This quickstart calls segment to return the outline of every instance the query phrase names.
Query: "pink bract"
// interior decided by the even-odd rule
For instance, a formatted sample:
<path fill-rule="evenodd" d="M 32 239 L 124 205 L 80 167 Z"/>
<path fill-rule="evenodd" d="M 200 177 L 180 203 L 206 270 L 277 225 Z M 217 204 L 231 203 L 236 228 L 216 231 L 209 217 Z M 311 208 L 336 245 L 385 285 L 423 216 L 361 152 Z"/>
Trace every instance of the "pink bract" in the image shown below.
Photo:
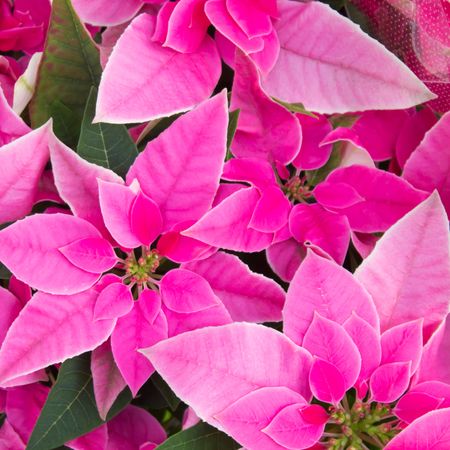
<path fill-rule="evenodd" d="M 381 238 L 372 254 L 357 273 L 357 279 L 331 261 L 309 253 L 293 280 L 284 311 L 285 331 L 296 343 L 276 332 L 256 325 L 238 323 L 193 331 L 159 343 L 144 352 L 178 395 L 192 407 L 200 417 L 228 433 L 249 450 L 306 448 L 318 442 L 330 415 L 333 420 L 339 420 L 344 428 L 363 418 L 371 411 L 371 403 L 378 403 L 379 418 L 391 413 L 389 404 L 398 401 L 407 391 L 421 357 L 423 345 L 422 331 L 426 338 L 436 326 L 422 320 L 420 295 L 427 295 L 428 287 L 424 282 L 418 287 L 409 313 L 396 304 L 396 321 L 385 322 L 383 305 L 372 299 L 371 294 L 379 279 L 365 276 L 372 259 L 395 239 L 402 255 L 408 255 L 409 243 L 401 244 L 405 231 L 400 235 L 397 228 L 412 230 L 421 223 L 422 217 L 432 221 L 434 235 L 446 240 L 438 256 L 440 267 L 449 265 L 448 222 L 438 219 L 446 215 L 436 193 L 404 217 Z M 437 381 L 423 385 L 423 389 L 405 395 L 401 408 L 408 408 L 408 395 L 423 392 L 423 407 L 411 409 L 412 424 L 403 431 L 401 427 L 395 430 L 390 446 L 409 438 L 422 423 L 434 423 L 434 415 L 445 414 L 444 404 L 433 400 L 436 395 Z M 445 328 L 440 328 L 425 347 L 428 356 L 427 379 L 436 380 L 438 373 L 428 368 L 437 367 L 444 357 L 446 337 Z M 351 387 L 356 387 L 357 399 L 353 407 L 341 406 L 339 402 Z M 292 312 L 297 310 L 303 313 L 306 307 L 312 310 L 303 332 L 297 330 L 299 320 Z M 394 275 L 402 266 L 402 259 L 392 258 L 380 265 Z M 330 283 L 330 299 L 343 296 L 341 306 L 333 300 L 323 306 L 324 281 Z M 308 406 L 310 388 L 315 398 L 333 405 L 325 409 L 318 405 Z M 308 271 L 328 273 L 321 285 L 314 286 L 314 276 L 308 276 Z M 300 370 L 309 372 L 309 386 L 298 385 Z M 446 438 L 444 434 L 432 438 L 438 448 L 445 448 Z M 441 272 L 440 284 L 448 290 L 450 277 Z M 290 373 L 295 354 L 301 355 L 300 366 Z M 432 295 L 432 305 L 440 310 L 441 299 Z M 352 302 L 360 301 L 360 312 L 356 315 Z M 265 349 L 271 361 L 261 355 L 261 346 Z M 384 431 L 376 431 L 377 424 L 371 433 L 381 436 Z M 410 321 L 412 311 L 421 319 Z M 379 319 L 384 333 L 380 336 L 378 328 Z M 440 322 L 446 316 L 441 313 L 435 321 Z M 444 381 L 440 392 L 449 387 Z M 420 436 L 421 442 L 427 442 L 426 436 Z M 312 282 L 312 286 L 305 286 L 304 282 Z M 399 415 L 409 414 L 400 409 Z M 235 370 L 230 371 L 230 360 Z M 348 420 L 339 414 L 348 414 Z M 243 425 L 252 422 L 251 428 Z M 334 273 L 334 281 L 328 278 Z"/>
<path fill-rule="evenodd" d="M 67 0 L 0 0 L 0 405 L 0 450 L 39 450 L 61 446 L 75 450 L 155 450 L 159 448 L 267 450 L 448 450 L 450 446 L 450 174 L 448 93 L 450 4 L 445 0 Z M 81 363 L 71 374 L 64 368 Z"/>

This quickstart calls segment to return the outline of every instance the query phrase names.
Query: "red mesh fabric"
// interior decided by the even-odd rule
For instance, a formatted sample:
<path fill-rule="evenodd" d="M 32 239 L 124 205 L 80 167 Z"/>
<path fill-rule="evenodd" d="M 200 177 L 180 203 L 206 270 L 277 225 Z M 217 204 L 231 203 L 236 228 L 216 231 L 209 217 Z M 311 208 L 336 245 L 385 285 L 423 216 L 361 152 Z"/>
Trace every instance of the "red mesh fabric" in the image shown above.
<path fill-rule="evenodd" d="M 436 111 L 443 112 L 450 110 L 450 0 L 349 0 L 349 12 L 352 19 L 360 23 L 365 30 L 375 37 L 405 62 L 416 74 L 439 98 L 429 103 Z"/>

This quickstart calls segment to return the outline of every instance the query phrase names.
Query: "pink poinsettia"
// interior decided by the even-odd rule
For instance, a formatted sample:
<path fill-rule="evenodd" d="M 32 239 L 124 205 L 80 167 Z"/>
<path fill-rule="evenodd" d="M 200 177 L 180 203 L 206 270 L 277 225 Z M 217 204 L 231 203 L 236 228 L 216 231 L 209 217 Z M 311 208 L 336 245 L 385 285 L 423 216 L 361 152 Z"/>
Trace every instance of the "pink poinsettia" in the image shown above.
<path fill-rule="evenodd" d="M 6 228 L 1 237 L 5 251 L 0 258 L 19 278 L 38 290 L 10 329 L 2 349 L 5 366 L 4 381 L 97 347 L 111 336 L 111 349 L 121 374 L 135 394 L 154 369 L 136 350 L 188 328 L 189 324 L 177 327 L 178 314 L 194 313 L 201 324 L 201 311 L 206 310 L 206 324 L 230 322 L 229 314 L 211 290 L 205 296 L 202 277 L 192 274 L 197 280 L 190 280 L 193 290 L 200 290 L 200 305 L 194 294 L 193 303 L 182 306 L 183 300 L 165 292 L 166 277 L 154 274 L 162 259 L 160 252 L 150 246 L 162 232 L 167 232 L 180 223 L 193 221 L 209 208 L 213 200 L 224 158 L 227 122 L 225 93 L 222 93 L 182 118 L 166 133 L 152 143 L 139 157 L 129 172 L 130 186 L 125 185 L 121 179 L 108 170 L 87 163 L 53 137 L 51 145 L 52 161 L 56 184 L 62 197 L 71 207 L 75 216 L 60 213 L 33 215 Z M 35 324 L 35 317 L 48 309 L 52 310 L 41 333 L 55 332 L 67 335 L 49 352 L 36 342 L 37 335 L 33 333 L 25 337 L 21 323 Z M 185 141 L 186 159 L 179 153 L 176 161 L 172 158 L 173 139 L 185 135 L 189 129 L 191 142 Z M 22 355 L 22 364 L 16 365 L 12 375 L 7 360 L 14 355 Z M 205 117 L 215 116 L 215 124 L 206 131 L 201 126 Z M 194 247 L 194 257 L 210 249 L 207 245 Z M 83 183 L 72 184 L 72 177 L 82 173 Z M 115 267 L 123 274 L 101 276 Z M 117 246 L 125 255 L 122 259 L 113 250 Z M 161 296 L 149 288 L 160 286 Z M 73 327 L 77 328 L 76 337 L 67 331 Z M 170 167 L 172 177 L 161 176 Z M 185 251 L 190 252 L 192 245 L 184 242 Z M 57 326 L 63 319 L 68 328 Z M 32 252 L 24 260 L 23 252 L 29 252 L 32 247 Z M 169 311 L 161 310 L 161 300 Z M 207 168 L 199 179 L 201 167 Z M 190 169 L 195 177 L 187 177 Z M 199 326 L 193 319 L 191 327 Z M 199 195 L 191 195 L 195 188 Z M 136 258 L 136 247 L 141 255 Z M 197 134 L 192 126 L 196 122 Z M 135 302 L 132 294 L 135 285 Z M 174 317 L 168 320 L 172 310 Z"/>
<path fill-rule="evenodd" d="M 258 158 L 287 165 L 298 155 L 302 141 L 302 132 L 300 124 L 294 115 L 281 105 L 272 100 L 261 88 L 258 71 L 253 62 L 240 51 L 236 56 L 235 72 L 231 97 L 230 111 L 236 110 L 240 111 L 235 135 L 231 147 L 232 154 L 238 158 Z"/>
<path fill-rule="evenodd" d="M 31 52 L 42 50 L 49 21 L 51 5 L 49 0 L 2 0 L 0 3 L 0 51 L 9 51 L 13 50 Z"/>
<path fill-rule="evenodd" d="M 157 30 L 156 16 L 149 14 L 142 14 L 134 19 L 117 41 L 105 67 L 99 89 L 96 120 L 100 122 L 124 123 L 129 122 L 140 122 L 170 115 L 188 110 L 209 97 L 218 81 L 221 73 L 220 57 L 212 39 L 207 35 L 195 52 L 187 54 L 178 52 L 162 45 L 151 38 Z M 148 62 L 143 65 L 136 65 L 132 54 L 139 54 L 141 59 Z M 129 76 L 126 83 L 118 79 L 118 74 L 125 70 Z"/>
<path fill-rule="evenodd" d="M 56 186 L 61 197 L 71 208 L 72 213 L 36 214 L 11 225 L 0 232 L 0 258 L 16 277 L 38 290 L 9 329 L 0 353 L 0 376 L 2 384 L 89 350 L 93 350 L 92 365 L 95 393 L 100 412 L 103 417 L 126 384 L 135 395 L 154 370 L 148 360 L 137 351 L 165 338 L 204 326 L 230 323 L 234 317 L 251 321 L 280 321 L 285 292 L 274 282 L 255 274 L 231 255 L 223 255 L 221 260 L 231 275 L 241 277 L 248 283 L 226 289 L 211 273 L 205 274 L 194 261 L 205 258 L 204 265 L 213 264 L 221 257 L 205 260 L 218 249 L 181 234 L 209 210 L 215 198 L 225 155 L 227 124 L 226 96 L 223 92 L 177 120 L 168 130 L 152 141 L 138 157 L 128 173 L 127 184 L 110 170 L 86 162 L 54 137 L 50 141 L 51 160 Z M 192 264 L 168 271 L 164 267 L 169 261 Z M 55 345 L 49 349 L 43 337 L 53 334 Z M 35 329 L 36 317 L 46 314 L 46 322 Z"/>
<path fill-rule="evenodd" d="M 221 69 L 219 49 L 223 58 L 239 72 L 239 61 L 235 61 L 235 54 L 244 53 L 257 68 L 261 87 L 270 96 L 288 103 L 302 103 L 307 109 L 320 113 L 330 113 L 379 109 L 397 109 L 410 107 L 434 97 L 417 78 L 398 60 L 376 41 L 368 37 L 350 21 L 319 2 L 274 1 L 240 2 L 233 0 L 180 0 L 176 2 L 164 2 L 155 17 L 152 13 L 140 15 L 134 19 L 118 40 L 106 65 L 99 89 L 96 120 L 117 123 L 142 122 L 189 109 L 210 95 L 219 78 Z M 270 103 L 270 99 L 258 92 L 257 81 L 252 74 L 254 89 L 252 95 L 256 106 Z M 148 63 L 136 66 L 133 56 L 136 52 Z M 210 23 L 215 27 L 215 41 L 206 33 Z M 131 11 L 139 9 L 143 2 L 128 2 Z M 103 2 L 79 2 L 95 9 Z M 121 75 L 125 69 L 132 78 L 125 84 Z M 370 60 L 354 59 L 355 49 Z M 285 113 L 277 112 L 279 121 L 288 120 Z M 339 78 L 339 89 L 328 80 Z M 295 146 L 296 132 L 293 128 L 291 145 Z M 118 8 L 102 8 L 106 15 Z M 324 35 L 334 46 L 329 45 L 324 39 Z M 310 47 L 312 41 L 321 43 Z M 310 80 L 306 84 L 297 80 Z M 262 119 L 269 113 L 264 111 Z M 335 94 L 344 90 L 345 94 Z"/>
<path fill-rule="evenodd" d="M 427 193 L 414 188 L 403 179 L 388 172 L 373 168 L 356 165 L 348 167 L 339 168 L 330 173 L 326 180 L 315 187 L 314 196 L 321 205 L 328 210 L 346 216 L 349 221 L 352 230 L 367 233 L 384 231 L 392 225 L 415 206 L 427 197 Z M 392 195 L 396 198 L 396 202 L 391 202 Z"/>
<path fill-rule="evenodd" d="M 439 369 L 447 357 L 448 339 L 445 321 L 448 312 L 450 293 L 450 254 L 447 216 L 437 194 L 433 194 L 388 230 L 354 275 L 327 259 L 309 252 L 290 285 L 284 310 L 284 335 L 265 326 L 238 323 L 192 331 L 157 344 L 144 352 L 180 398 L 189 404 L 201 418 L 229 434 L 249 450 L 306 449 L 320 442 L 327 448 L 360 447 L 366 444 L 379 448 L 402 449 L 412 445 L 422 449 L 445 448 L 450 435 L 447 419 L 450 415 L 450 377 Z M 356 388 L 356 398 L 347 392 Z"/>
<path fill-rule="evenodd" d="M 289 233 L 280 233 L 278 237 L 267 251 L 268 260 L 274 270 L 282 279 L 290 281 L 306 252 L 299 246 L 311 246 L 318 247 L 341 265 L 344 261 L 350 240 L 363 257 L 367 256 L 372 250 L 377 238 L 373 233 L 385 231 L 415 206 L 427 197 L 427 193 L 415 188 L 394 174 L 376 168 L 355 164 L 338 168 L 331 172 L 326 179 L 311 191 L 306 178 L 294 176 L 285 183 L 285 191 L 292 201 L 301 201 L 292 209 L 289 220 Z M 305 203 L 305 200 L 310 202 L 313 197 L 318 204 Z M 396 201 L 392 202 L 394 196 Z"/>
<path fill-rule="evenodd" d="M 330 156 L 325 151 L 326 146 L 332 143 L 341 142 L 341 153 L 346 152 L 342 144 L 347 143 L 357 152 L 364 154 L 370 157 L 368 166 L 373 167 L 372 160 L 376 162 L 387 160 L 391 160 L 390 171 L 399 172 L 399 168 L 403 168 L 406 161 L 413 151 L 419 144 L 428 130 L 438 121 L 430 107 L 426 106 L 419 110 L 414 109 L 386 111 L 367 111 L 357 115 L 351 115 L 345 118 L 348 126 L 340 126 L 322 135 L 316 145 L 324 154 Z M 306 116 L 305 120 L 310 123 L 319 122 Z M 341 167 L 345 159 L 345 153 L 341 159 Z"/>
<path fill-rule="evenodd" d="M 222 185 L 221 197 L 213 209 L 191 229 L 186 230 L 185 234 L 216 246 L 239 251 L 256 251 L 266 248 L 269 262 L 273 269 L 282 279 L 289 281 L 305 255 L 305 245 L 325 252 L 342 265 L 351 239 L 359 252 L 364 256 L 370 253 L 377 238 L 371 233 L 385 230 L 426 197 L 426 193 L 415 189 L 396 175 L 377 169 L 373 160 L 391 159 L 395 157 L 398 148 L 402 155 L 412 151 L 430 125 L 429 108 L 422 109 L 427 114 L 402 111 L 371 111 L 341 119 L 354 124 L 351 128 L 339 127 L 333 130 L 330 120 L 324 115 L 292 114 L 282 105 L 272 100 L 262 89 L 256 66 L 240 51 L 236 56 L 235 74 L 230 109 L 240 110 L 236 133 L 231 144 L 231 151 L 236 158 L 227 162 L 222 176 L 224 180 L 248 183 L 261 193 L 262 186 L 272 186 L 262 198 L 240 191 L 242 184 Z M 327 179 L 314 190 L 315 199 L 319 204 L 309 204 L 313 198 L 308 178 L 300 171 L 319 169 L 329 160 L 333 143 L 346 140 L 349 144 L 335 148 L 340 157 L 339 169 L 332 172 Z M 265 226 L 261 229 L 255 220 L 260 216 L 264 216 Z M 300 202 L 305 204 L 289 208 L 286 199 L 294 203 Z M 293 164 L 297 171 L 292 175 L 287 166 Z M 417 130 L 411 138 L 410 131 L 413 124 Z M 271 242 L 268 247 L 268 233 L 273 233 Z M 392 194 L 399 200 L 391 202 Z M 390 189 L 378 189 L 381 184 Z M 281 196 L 280 187 L 285 194 L 285 198 Z M 378 144 L 373 143 L 376 134 Z M 236 213 L 229 215 L 230 209 Z"/>
<path fill-rule="evenodd" d="M 278 168 L 287 169 L 280 164 L 273 168 L 273 155 L 264 151 L 259 156 L 234 158 L 226 162 L 221 179 L 234 183 L 221 184 L 220 196 L 211 209 L 192 226 L 180 233 L 185 236 L 196 239 L 212 246 L 237 251 L 253 252 L 267 249 L 269 264 L 282 279 L 289 281 L 305 254 L 305 247 L 309 247 L 332 258 L 340 264 L 344 262 L 351 238 L 361 253 L 369 253 L 375 241 L 372 233 L 383 232 L 428 196 L 427 192 L 416 189 L 397 175 L 372 167 L 357 165 L 339 168 L 331 172 L 327 179 L 311 190 L 306 177 L 298 175 L 300 170 L 283 180 L 279 175 Z M 392 202 L 392 195 L 397 201 Z"/>

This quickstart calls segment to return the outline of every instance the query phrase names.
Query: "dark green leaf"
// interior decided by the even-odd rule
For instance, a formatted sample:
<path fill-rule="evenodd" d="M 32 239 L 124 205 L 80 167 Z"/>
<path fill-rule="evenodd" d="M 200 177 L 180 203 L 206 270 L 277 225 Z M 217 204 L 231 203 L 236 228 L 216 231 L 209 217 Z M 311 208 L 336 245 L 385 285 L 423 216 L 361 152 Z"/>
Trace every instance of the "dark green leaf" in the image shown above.
<path fill-rule="evenodd" d="M 333 127 L 334 128 L 343 127 L 348 128 L 352 127 L 358 118 L 358 115 L 353 115 L 350 114 L 346 115 L 337 115 L 330 117 L 330 121 Z"/>
<path fill-rule="evenodd" d="M 341 160 L 341 150 L 340 152 L 341 143 L 334 144 L 332 152 L 329 159 L 326 164 L 322 167 L 316 170 L 310 171 L 306 171 L 306 175 L 308 182 L 309 186 L 315 186 L 326 179 L 326 178 L 339 164 Z"/>
<path fill-rule="evenodd" d="M 227 153 L 228 153 L 237 128 L 238 120 L 240 113 L 240 109 L 235 110 L 229 113 L 229 119 L 227 135 Z"/>
<path fill-rule="evenodd" d="M 90 354 L 85 354 L 65 361 L 61 366 L 56 383 L 53 387 L 42 410 L 29 441 L 27 450 L 49 450 L 59 447 L 68 441 L 76 438 L 89 432 L 104 423 L 99 416 L 96 405 L 93 391 L 92 376 L 90 372 Z M 108 414 L 107 420 L 109 420 L 121 411 L 131 400 L 131 394 L 127 388 L 121 393 Z"/>
<path fill-rule="evenodd" d="M 345 5 L 345 10 L 348 17 L 354 22 L 360 25 L 362 30 L 373 37 L 377 37 L 372 34 L 372 30 L 370 18 L 355 5 L 348 1 Z M 387 11 L 391 14 L 386 15 L 392 19 L 390 20 L 395 20 L 397 13 L 394 9 L 393 11 Z M 388 4 L 385 6 L 389 9 L 390 5 Z M 385 10 L 383 14 L 387 14 Z"/>
<path fill-rule="evenodd" d="M 12 274 L 11 273 L 7 267 L 0 263 L 0 279 L 3 280 L 9 280 Z"/>
<path fill-rule="evenodd" d="M 92 87 L 87 102 L 82 123 L 80 136 L 77 148 L 77 152 L 81 157 L 90 162 L 110 169 L 124 177 L 138 154 L 137 148 L 124 125 L 109 124 L 103 123 L 92 123 L 95 115 L 95 110 L 97 95 L 97 88 Z"/>
<path fill-rule="evenodd" d="M 141 134 L 138 141 L 139 146 L 139 150 L 143 150 L 148 143 L 152 140 L 156 138 L 172 124 L 177 119 L 185 113 L 177 113 L 177 114 L 159 119 L 156 119 L 150 122 L 145 129 Z"/>
<path fill-rule="evenodd" d="M 338 11 L 344 7 L 346 5 L 347 1 L 345 0 L 319 0 L 323 3 L 325 3 L 332 7 L 334 9 Z"/>
<path fill-rule="evenodd" d="M 52 6 L 52 14 L 47 39 L 41 64 L 39 70 L 35 94 L 29 108 L 32 127 L 36 128 L 46 122 L 52 115 L 52 104 L 57 100 L 73 113 L 74 125 L 73 129 L 78 131 L 69 136 L 63 136 L 67 145 L 75 146 L 78 140 L 78 134 L 90 88 L 98 85 L 101 73 L 101 68 L 99 60 L 99 52 L 86 29 L 77 16 L 69 0 L 54 0 Z"/>
<path fill-rule="evenodd" d="M 157 450 L 233 450 L 242 447 L 225 434 L 205 423 L 201 423 L 193 427 L 175 434 L 158 447 Z"/>
<path fill-rule="evenodd" d="M 173 412 L 177 409 L 181 402 L 180 400 L 171 389 L 161 376 L 156 372 L 152 377 L 152 381 L 155 386 L 167 402 L 168 405 Z"/>
<path fill-rule="evenodd" d="M 12 274 L 6 266 L 1 263 L 0 264 L 0 280 L 9 280 L 12 275 Z M 0 230 L 5 228 L 11 224 L 10 222 L 8 222 L 0 224 Z"/>
<path fill-rule="evenodd" d="M 169 406 L 167 401 L 164 397 L 160 391 L 152 381 L 153 375 L 141 388 L 139 391 L 139 395 L 133 400 L 133 404 L 147 410 L 151 410 L 154 415 L 158 416 L 161 414 L 165 414 Z"/>
<path fill-rule="evenodd" d="M 77 115 L 59 100 L 54 100 L 49 107 L 49 113 L 53 119 L 53 129 L 56 135 L 64 142 L 73 147 L 75 137 L 79 134 L 79 124 Z"/>

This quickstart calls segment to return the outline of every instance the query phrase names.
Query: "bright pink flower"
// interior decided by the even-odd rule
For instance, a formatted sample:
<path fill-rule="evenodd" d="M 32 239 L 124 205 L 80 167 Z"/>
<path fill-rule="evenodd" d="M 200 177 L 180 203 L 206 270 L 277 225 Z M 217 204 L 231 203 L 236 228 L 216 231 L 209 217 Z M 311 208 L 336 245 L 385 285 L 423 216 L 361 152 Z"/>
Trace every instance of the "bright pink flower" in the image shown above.
<path fill-rule="evenodd" d="M 164 2 L 156 17 L 152 14 L 143 14 L 135 18 L 117 42 L 105 68 L 99 91 L 96 120 L 117 123 L 141 122 L 188 110 L 209 96 L 219 78 L 220 70 L 219 49 L 225 61 L 241 72 L 239 61 L 235 61 L 236 50 L 245 54 L 253 63 L 261 75 L 261 88 L 271 97 L 289 103 L 302 103 L 307 109 L 320 113 L 349 112 L 372 109 L 397 109 L 410 107 L 433 98 L 433 94 L 398 60 L 381 45 L 364 34 L 359 28 L 321 2 L 265 1 L 242 2 L 235 0 L 180 0 L 176 2 Z M 280 129 L 290 129 L 289 145 L 281 151 L 293 157 L 298 143 L 298 131 L 284 110 L 272 104 L 270 115 L 275 118 Z M 251 74 L 253 89 L 249 96 L 256 102 L 252 109 L 258 109 L 262 104 L 270 106 L 271 100 L 260 91 L 258 78 Z M 143 3 L 138 1 L 129 1 L 124 9 L 125 17 L 114 19 L 105 17 L 106 22 L 115 23 L 128 20 Z M 103 2 L 94 4 L 79 0 L 81 9 L 98 9 Z M 276 130 L 264 140 L 266 151 L 270 151 Z M 215 43 L 206 32 L 210 23 L 216 28 Z M 132 55 L 137 52 L 146 63 L 137 66 Z M 133 77 L 123 84 L 123 70 Z M 354 58 L 355 50 L 371 59 Z M 118 12 L 115 3 L 112 9 L 106 8 L 107 14 Z M 266 121 L 268 112 L 260 112 L 260 118 Z M 332 29 L 333 33 L 323 33 L 323 28 Z M 312 41 L 324 44 L 309 46 Z M 329 79 L 338 80 L 339 87 Z M 310 80 L 306 84 L 297 80 Z M 335 95 L 345 89 L 345 94 Z"/>
<path fill-rule="evenodd" d="M 393 274 L 403 270 L 403 261 L 390 248 L 391 241 L 409 262 L 434 246 L 436 265 L 443 268 L 434 280 L 415 284 L 416 297 L 409 297 L 408 309 L 396 304 L 396 320 L 385 324 L 383 307 L 368 294 L 383 279 L 362 277 L 363 269 L 356 278 L 334 263 L 310 253 L 292 281 L 283 313 L 286 337 L 276 331 L 257 325 L 238 323 L 192 331 L 157 344 L 144 352 L 176 393 L 188 403 L 200 417 L 229 434 L 249 450 L 306 449 L 319 442 L 331 448 L 340 448 L 347 445 L 360 446 L 364 443 L 389 448 L 409 448 L 404 441 L 425 449 L 445 448 L 448 441 L 448 426 L 434 418 L 447 417 L 450 388 L 449 380 L 435 381 L 439 373 L 438 366 L 446 361 L 447 335 L 445 327 L 438 330 L 424 349 L 422 333 L 427 337 L 430 331 L 429 309 L 439 311 L 433 324 L 433 330 L 445 318 L 449 307 L 450 273 L 450 259 L 448 241 L 448 225 L 443 208 L 435 194 L 386 232 L 363 267 L 367 273 L 377 255 L 388 258 L 379 266 Z M 417 243 L 407 239 L 405 229 L 416 235 L 429 227 L 432 234 L 447 242 L 431 242 L 425 237 Z M 428 374 L 423 382 L 414 386 L 414 374 L 418 368 Z M 392 284 L 403 292 L 410 282 L 403 277 Z M 424 351 L 428 354 L 427 364 L 420 367 L 419 362 Z M 352 387 L 356 388 L 356 399 L 345 394 Z M 321 405 L 310 403 L 312 396 L 321 401 Z M 422 309 L 422 297 L 427 299 L 427 310 Z"/>
<path fill-rule="evenodd" d="M 274 242 L 271 246 L 267 248 L 266 253 L 267 261 L 274 272 L 284 281 L 291 281 L 295 273 L 306 255 L 306 250 L 305 246 L 301 246 L 294 238 L 288 236 L 287 238 L 279 242 Z"/>
<path fill-rule="evenodd" d="M 276 172 L 268 161 L 274 157 L 264 153 L 251 157 L 239 157 L 225 162 L 222 179 L 240 184 L 222 184 L 217 199 L 210 210 L 194 224 L 183 231 L 180 235 L 195 239 L 211 246 L 237 251 L 253 252 L 268 248 L 268 260 L 275 272 L 283 279 L 289 281 L 305 255 L 305 247 L 310 247 L 320 254 L 327 255 L 342 264 L 346 256 L 351 236 L 357 249 L 366 257 L 371 251 L 377 239 L 372 233 L 386 230 L 427 196 L 427 192 L 416 189 L 396 175 L 376 168 L 369 154 L 363 150 L 371 162 L 370 167 L 350 163 L 331 172 L 325 181 L 318 184 L 311 193 L 307 177 L 298 175 L 299 171 L 283 179 L 278 175 L 285 167 L 278 163 Z M 319 204 L 310 203 L 313 194 Z M 252 187 L 245 189 L 241 182 L 247 183 Z M 397 201 L 392 202 L 393 195 Z M 379 189 L 382 184 L 385 188 Z"/>
<path fill-rule="evenodd" d="M 309 246 L 312 245 L 317 246 L 327 253 L 340 264 L 343 264 L 348 248 L 350 240 L 350 226 L 346 216 L 326 211 L 320 204 L 305 204 L 296 204 L 289 215 L 289 228 L 292 235 L 301 245 Z"/>
<path fill-rule="evenodd" d="M 216 252 L 215 248 L 182 234 L 183 230 L 207 216 L 216 196 L 225 156 L 227 124 L 226 96 L 223 92 L 180 118 L 165 132 L 151 142 L 135 161 L 127 176 L 128 185 L 111 171 L 86 162 L 53 137 L 50 144 L 52 165 L 57 189 L 74 214 L 35 214 L 0 231 L 0 259 L 21 279 L 40 291 L 33 296 L 11 327 L 0 351 L 0 376 L 2 384 L 83 352 L 93 350 L 92 367 L 96 399 L 103 417 L 126 382 L 135 395 L 155 369 L 138 350 L 171 336 L 201 327 L 229 323 L 233 320 L 224 303 L 229 305 L 233 316 L 253 321 L 280 320 L 285 294 L 274 282 L 251 273 L 246 266 L 232 258 L 221 261 L 246 283 L 226 291 L 209 272 L 204 279 L 195 265 L 158 274 L 159 266 L 175 255 L 174 262 L 188 262 L 206 258 Z M 250 193 L 263 205 L 267 195 L 270 206 L 274 192 L 289 204 L 278 187 L 271 184 L 264 186 L 264 175 L 259 188 L 241 189 L 237 193 Z M 36 329 L 36 318 L 48 309 L 47 320 Z M 53 334 L 56 343 L 49 349 L 43 336 Z M 256 232 L 272 240 L 272 233 Z M 108 272 L 113 268 L 120 276 Z M 13 362 L 18 355 L 22 362 Z"/>
<path fill-rule="evenodd" d="M 285 298 L 285 293 L 277 283 L 270 279 L 253 272 L 236 256 L 219 251 L 208 258 L 191 262 L 183 265 L 184 268 L 196 273 L 206 279 L 216 295 L 220 298 L 235 321 L 259 322 L 276 322 L 281 320 L 281 311 Z"/>
<path fill-rule="evenodd" d="M 230 149 L 237 158 L 249 158 L 253 157 L 265 159 L 271 163 L 277 161 L 285 165 L 289 164 L 296 156 L 300 148 L 302 137 L 300 126 L 294 115 L 285 108 L 271 99 L 261 88 L 258 72 L 252 61 L 239 51 L 236 55 L 235 73 L 231 98 L 230 110 L 240 110 L 236 132 Z"/>
<path fill-rule="evenodd" d="M 352 165 L 333 170 L 325 181 L 319 184 L 311 194 L 307 178 L 296 174 L 286 180 L 282 180 L 267 161 L 262 158 L 238 158 L 227 161 L 222 174 L 222 180 L 247 183 L 252 187 L 245 189 L 242 184 L 224 184 L 219 192 L 221 201 L 214 204 L 212 209 L 193 225 L 182 232 L 182 235 L 195 239 L 211 246 L 237 251 L 253 252 L 268 248 L 268 259 L 274 270 L 282 279 L 289 281 L 305 254 L 304 247 L 311 247 L 320 254 L 327 255 L 342 264 L 347 253 L 351 235 L 356 246 L 365 255 L 369 254 L 377 239 L 370 233 L 386 230 L 427 196 L 426 192 L 417 190 L 394 174 L 371 167 Z M 319 204 L 309 203 L 312 193 Z M 386 189 L 378 189 L 382 183 Z M 392 196 L 396 197 L 396 202 L 392 202 Z"/>
<path fill-rule="evenodd" d="M 98 96 L 96 121 L 118 123 L 139 122 L 171 115 L 190 109 L 210 96 L 219 79 L 221 70 L 220 59 L 215 44 L 209 36 L 205 36 L 201 44 L 194 53 L 185 54 L 163 46 L 158 42 L 151 39 L 156 26 L 156 18 L 150 14 L 142 14 L 133 20 L 118 40 L 109 58 L 103 73 Z M 137 64 L 134 57 L 137 53 L 146 64 Z M 122 76 L 124 69 L 128 74 L 126 84 Z"/>
<path fill-rule="evenodd" d="M 42 49 L 49 21 L 51 6 L 49 0 L 16 0 L 13 2 L 10 0 L 1 0 L 0 5 L 0 51 L 12 51 L 10 50 L 31 52 L 38 51 Z"/>
<path fill-rule="evenodd" d="M 395 110 L 393 111 L 369 111 L 362 113 L 350 129 L 340 129 L 346 132 L 345 139 L 350 141 L 355 145 L 364 148 L 370 155 L 374 161 L 380 161 L 387 160 L 392 158 L 396 149 L 396 146 L 399 133 L 408 117 L 408 113 L 403 110 Z M 334 130 L 335 135 L 338 129 Z"/>
<path fill-rule="evenodd" d="M 292 164 L 298 169 L 309 170 L 317 169 L 323 166 L 328 160 L 330 156 L 332 148 L 332 144 L 321 144 L 326 135 L 332 130 L 331 124 L 324 115 L 320 115 L 313 117 L 299 113 L 296 116 L 302 128 L 302 141 L 300 150 Z"/>
<path fill-rule="evenodd" d="M 384 231 L 392 225 L 414 207 L 426 198 L 427 194 L 423 191 L 414 188 L 398 176 L 378 169 L 355 165 L 338 169 L 332 172 L 325 181 L 319 184 L 313 192 L 316 199 L 322 206 L 330 211 L 345 215 L 348 219 L 352 230 L 362 232 L 371 232 Z M 395 203 L 390 200 L 394 197 L 396 199 Z"/>
<path fill-rule="evenodd" d="M 417 111 L 409 111 L 409 117 L 405 120 L 397 138 L 395 153 L 395 159 L 401 170 L 404 167 L 405 163 L 412 153 L 419 145 L 428 131 L 436 124 L 438 120 L 430 107 L 425 107 Z"/>

